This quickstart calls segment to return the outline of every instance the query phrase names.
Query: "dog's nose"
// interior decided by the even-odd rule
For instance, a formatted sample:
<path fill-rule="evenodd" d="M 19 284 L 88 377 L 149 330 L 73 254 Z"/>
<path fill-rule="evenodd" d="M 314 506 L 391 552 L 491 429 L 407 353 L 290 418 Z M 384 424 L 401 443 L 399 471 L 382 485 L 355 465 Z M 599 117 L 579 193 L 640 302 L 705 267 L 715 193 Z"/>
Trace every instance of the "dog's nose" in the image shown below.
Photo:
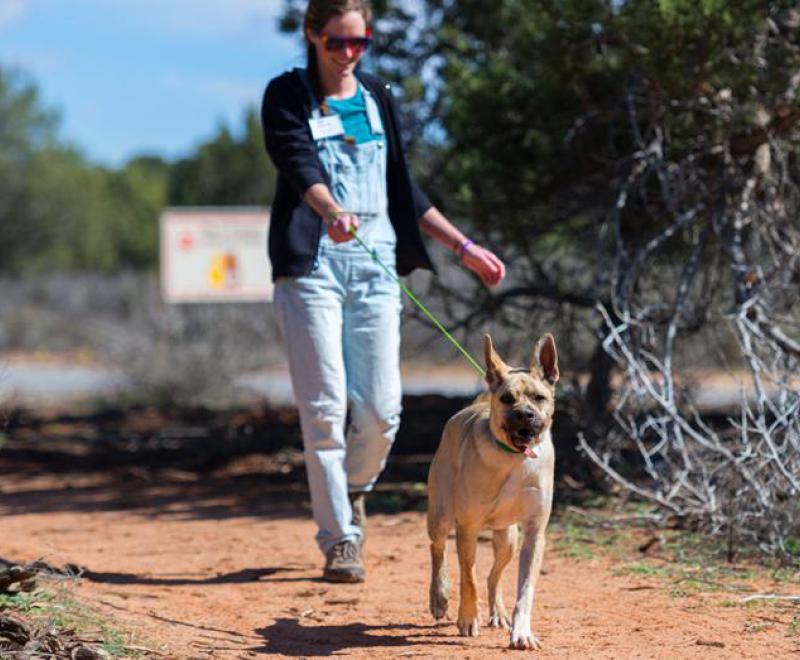
<path fill-rule="evenodd" d="M 536 413 L 531 410 L 515 410 L 515 417 L 516 421 L 520 422 L 529 423 L 536 419 Z"/>
<path fill-rule="evenodd" d="M 545 423 L 541 416 L 536 411 L 529 409 L 515 410 L 515 422 L 528 428 L 537 435 L 543 430 Z"/>

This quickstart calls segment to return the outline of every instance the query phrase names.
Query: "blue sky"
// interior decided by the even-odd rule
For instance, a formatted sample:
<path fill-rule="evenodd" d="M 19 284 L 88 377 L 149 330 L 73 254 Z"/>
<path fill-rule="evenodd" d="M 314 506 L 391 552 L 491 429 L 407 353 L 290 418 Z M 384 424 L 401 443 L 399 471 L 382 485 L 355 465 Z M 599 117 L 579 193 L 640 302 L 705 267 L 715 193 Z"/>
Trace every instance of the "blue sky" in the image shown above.
<path fill-rule="evenodd" d="M 46 106 L 58 110 L 62 118 L 60 136 L 77 145 L 92 161 L 116 167 L 137 153 L 158 153 L 170 159 L 190 152 L 196 145 L 212 135 L 220 121 L 238 129 L 246 106 L 258 105 L 266 82 L 281 71 L 304 63 L 303 48 L 298 38 L 278 34 L 276 23 L 282 4 L 281 0 L 0 0 L 0 65 L 21 68 L 36 81 Z"/>

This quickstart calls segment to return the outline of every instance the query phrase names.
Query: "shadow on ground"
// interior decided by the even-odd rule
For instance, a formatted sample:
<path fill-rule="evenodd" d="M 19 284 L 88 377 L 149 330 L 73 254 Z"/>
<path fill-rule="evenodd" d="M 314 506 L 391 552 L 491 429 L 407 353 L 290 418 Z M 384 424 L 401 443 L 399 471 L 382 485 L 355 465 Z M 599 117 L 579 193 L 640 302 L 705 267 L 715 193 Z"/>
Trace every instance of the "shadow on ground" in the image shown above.
<path fill-rule="evenodd" d="M 434 626 L 407 624 L 373 626 L 360 623 L 353 623 L 345 625 L 301 625 L 299 619 L 279 618 L 272 625 L 255 631 L 266 640 L 263 645 L 249 649 L 251 652 L 301 657 L 314 656 L 345 655 L 349 650 L 394 647 L 401 649 L 421 644 L 428 646 L 440 646 L 442 656 L 464 649 L 460 640 L 448 640 L 437 628 L 452 627 L 450 623 L 441 623 Z M 393 631 L 404 631 L 398 635 Z"/>
<path fill-rule="evenodd" d="M 92 483 L 82 484 L 79 477 L 61 487 L 37 487 L 35 482 L 29 487 L 18 477 L 9 477 L 5 482 L 13 485 L 0 494 L 0 513 L 31 514 L 54 512 L 79 512 L 138 511 L 141 515 L 156 518 L 187 519 L 227 519 L 238 516 L 257 516 L 267 518 L 295 517 L 305 514 L 306 487 L 302 482 L 274 483 L 268 475 L 224 476 L 211 478 L 194 475 L 171 481 L 155 472 L 153 476 L 154 482 L 143 482 L 125 473 L 108 473 Z"/>
<path fill-rule="evenodd" d="M 82 570 L 80 577 L 96 583 L 122 585 L 177 586 L 232 584 L 239 584 L 257 582 L 267 577 L 282 573 L 299 571 L 304 569 L 288 567 L 267 567 L 263 568 L 249 568 L 205 578 L 169 577 L 150 577 L 130 573 L 112 572 L 98 572 L 87 569 Z"/>

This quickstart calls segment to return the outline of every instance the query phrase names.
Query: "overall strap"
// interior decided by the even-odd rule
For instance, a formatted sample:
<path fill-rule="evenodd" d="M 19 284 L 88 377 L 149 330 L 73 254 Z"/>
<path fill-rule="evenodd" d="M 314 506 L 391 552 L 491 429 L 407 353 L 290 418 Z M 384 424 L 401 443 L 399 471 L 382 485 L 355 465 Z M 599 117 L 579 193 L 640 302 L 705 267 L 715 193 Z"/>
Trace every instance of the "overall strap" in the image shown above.
<path fill-rule="evenodd" d="M 358 81 L 359 86 L 365 99 L 366 110 L 368 119 L 372 133 L 379 135 L 385 134 L 378 104 L 372 93 L 365 85 Z"/>

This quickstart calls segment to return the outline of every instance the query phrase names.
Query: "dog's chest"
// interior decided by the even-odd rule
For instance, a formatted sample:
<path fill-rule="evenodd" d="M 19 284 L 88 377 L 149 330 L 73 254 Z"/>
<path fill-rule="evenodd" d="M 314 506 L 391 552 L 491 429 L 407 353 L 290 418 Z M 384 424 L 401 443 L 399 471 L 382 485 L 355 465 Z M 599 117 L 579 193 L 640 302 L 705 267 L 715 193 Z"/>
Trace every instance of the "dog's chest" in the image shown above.
<path fill-rule="evenodd" d="M 535 469 L 530 465 L 524 465 L 514 471 L 501 483 L 496 496 L 491 502 L 485 514 L 486 518 L 485 526 L 494 529 L 504 528 L 523 520 L 538 516 L 546 507 L 545 497 L 546 493 L 540 486 Z"/>

